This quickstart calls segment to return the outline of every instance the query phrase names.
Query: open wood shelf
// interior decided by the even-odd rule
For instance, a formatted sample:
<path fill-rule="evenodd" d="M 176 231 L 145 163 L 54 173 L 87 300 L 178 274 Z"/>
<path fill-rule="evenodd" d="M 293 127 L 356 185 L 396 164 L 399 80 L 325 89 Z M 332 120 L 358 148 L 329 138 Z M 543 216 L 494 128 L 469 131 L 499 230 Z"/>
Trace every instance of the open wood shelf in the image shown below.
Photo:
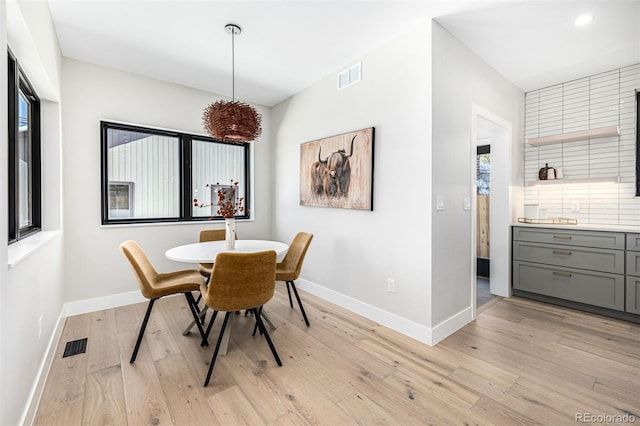
<path fill-rule="evenodd" d="M 533 138 L 528 138 L 525 142 L 532 146 L 541 146 L 566 142 L 572 142 L 591 139 L 608 137 L 611 136 L 619 136 L 620 132 L 618 126 L 605 126 L 607 127 L 594 128 L 594 129 L 579 131 Z"/>
<path fill-rule="evenodd" d="M 527 186 L 546 185 L 578 184 L 587 183 L 604 183 L 608 182 L 615 183 L 619 183 L 621 177 L 617 176 L 609 176 L 605 177 L 583 178 L 573 178 L 546 180 L 536 180 L 527 182 Z"/>

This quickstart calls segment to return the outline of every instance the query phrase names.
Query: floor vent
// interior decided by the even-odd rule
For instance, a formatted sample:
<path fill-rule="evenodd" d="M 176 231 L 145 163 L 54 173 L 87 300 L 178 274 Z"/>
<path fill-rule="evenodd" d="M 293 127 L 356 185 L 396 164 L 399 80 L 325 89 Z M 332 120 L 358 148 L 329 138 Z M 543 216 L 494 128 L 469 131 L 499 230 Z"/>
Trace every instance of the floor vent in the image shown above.
<path fill-rule="evenodd" d="M 86 352 L 87 338 L 67 342 L 65 348 L 64 355 L 63 353 L 63 358 L 66 357 L 84 353 Z"/>

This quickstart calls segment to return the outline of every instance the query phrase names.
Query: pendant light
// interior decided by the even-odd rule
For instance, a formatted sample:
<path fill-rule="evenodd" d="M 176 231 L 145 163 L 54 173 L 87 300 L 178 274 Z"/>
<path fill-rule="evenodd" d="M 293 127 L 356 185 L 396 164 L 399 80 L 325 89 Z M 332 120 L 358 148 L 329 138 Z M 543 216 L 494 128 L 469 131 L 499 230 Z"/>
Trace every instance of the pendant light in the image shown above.
<path fill-rule="evenodd" d="M 211 104 L 204 109 L 203 118 L 203 126 L 205 131 L 214 138 L 225 141 L 240 142 L 251 142 L 260 136 L 262 130 L 261 125 L 262 117 L 251 105 L 235 100 L 235 36 L 241 34 L 241 29 L 238 25 L 232 24 L 227 24 L 224 30 L 232 36 L 232 101 L 219 100 Z"/>

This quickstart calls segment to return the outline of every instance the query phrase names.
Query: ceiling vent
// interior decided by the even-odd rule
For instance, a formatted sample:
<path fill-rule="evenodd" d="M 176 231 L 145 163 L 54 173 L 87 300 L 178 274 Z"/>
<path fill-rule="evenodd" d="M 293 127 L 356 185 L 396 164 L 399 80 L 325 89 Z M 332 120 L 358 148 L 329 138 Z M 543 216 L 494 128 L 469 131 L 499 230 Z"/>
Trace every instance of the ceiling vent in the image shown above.
<path fill-rule="evenodd" d="M 343 71 L 338 74 L 338 91 L 345 88 L 360 81 L 361 79 L 361 63 L 358 63 Z"/>

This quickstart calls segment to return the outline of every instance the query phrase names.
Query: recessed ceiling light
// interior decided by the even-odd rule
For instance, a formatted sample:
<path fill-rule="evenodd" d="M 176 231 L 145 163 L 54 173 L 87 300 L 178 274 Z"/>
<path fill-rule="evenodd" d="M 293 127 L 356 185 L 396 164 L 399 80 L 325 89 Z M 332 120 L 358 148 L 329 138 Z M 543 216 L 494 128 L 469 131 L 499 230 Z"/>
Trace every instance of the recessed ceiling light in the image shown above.
<path fill-rule="evenodd" d="M 586 14 L 584 14 L 577 17 L 574 23 L 575 26 L 581 26 L 586 24 L 592 21 L 593 18 L 592 15 Z"/>

